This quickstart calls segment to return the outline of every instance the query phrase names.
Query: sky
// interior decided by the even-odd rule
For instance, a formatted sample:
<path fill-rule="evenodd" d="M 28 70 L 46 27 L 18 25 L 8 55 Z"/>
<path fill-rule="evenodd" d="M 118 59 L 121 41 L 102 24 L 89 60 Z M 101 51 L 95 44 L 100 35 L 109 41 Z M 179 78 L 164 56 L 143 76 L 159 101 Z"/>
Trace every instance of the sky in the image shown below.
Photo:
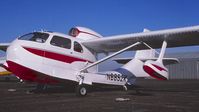
<path fill-rule="evenodd" d="M 138 32 L 142 32 L 144 27 L 151 30 L 156 30 L 189 26 L 199 25 L 199 13 L 198 15 L 199 7 L 199 0 L 0 0 L 0 43 L 10 42 L 20 35 L 34 31 L 46 30 L 59 32 L 63 33 L 67 33 L 71 27 L 78 26 L 82 26 L 90 28 L 104 36 L 108 36 L 112 35 L 132 33 Z M 174 52 L 178 51 L 182 52 L 187 51 L 198 51 L 198 46 L 194 47 L 187 47 L 179 49 L 169 49 L 168 52 Z"/>

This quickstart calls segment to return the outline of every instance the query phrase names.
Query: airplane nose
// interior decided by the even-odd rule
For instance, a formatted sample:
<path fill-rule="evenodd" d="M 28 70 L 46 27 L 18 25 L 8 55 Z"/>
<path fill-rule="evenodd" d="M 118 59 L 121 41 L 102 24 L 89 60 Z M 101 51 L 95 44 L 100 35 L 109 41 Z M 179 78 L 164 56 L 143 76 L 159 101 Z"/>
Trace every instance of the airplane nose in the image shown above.
<path fill-rule="evenodd" d="M 8 70 L 12 72 L 15 75 L 21 79 L 26 80 L 32 81 L 33 80 L 36 78 L 36 75 L 32 73 L 32 71 L 30 69 L 26 68 L 24 63 L 25 63 L 28 56 L 24 54 L 24 49 L 22 47 L 21 43 L 17 40 L 16 40 L 11 43 L 11 44 L 7 49 L 6 56 L 7 60 L 6 58 L 6 63 L 4 64 Z"/>
<path fill-rule="evenodd" d="M 17 40 L 13 41 L 9 47 L 7 48 L 6 57 L 6 61 L 19 62 L 20 58 L 17 54 L 20 52 L 20 47 L 18 43 L 15 41 Z"/>

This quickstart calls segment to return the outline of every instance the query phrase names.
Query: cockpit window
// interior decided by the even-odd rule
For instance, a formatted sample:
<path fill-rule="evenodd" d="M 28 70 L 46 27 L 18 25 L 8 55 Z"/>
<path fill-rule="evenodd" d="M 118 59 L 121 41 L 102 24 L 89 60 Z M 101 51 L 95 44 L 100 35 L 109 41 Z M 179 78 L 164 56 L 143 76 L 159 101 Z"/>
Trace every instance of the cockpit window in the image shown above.
<path fill-rule="evenodd" d="M 68 49 L 72 48 L 71 47 L 71 40 L 70 39 L 58 36 L 53 36 L 52 40 L 50 42 L 51 45 L 60 47 Z"/>
<path fill-rule="evenodd" d="M 83 53 L 83 49 L 81 45 L 77 42 L 75 40 L 74 45 L 74 51 L 78 52 Z"/>
<path fill-rule="evenodd" d="M 49 36 L 50 35 L 46 33 L 42 33 L 36 32 L 35 33 L 31 33 L 24 35 L 20 37 L 19 36 L 19 40 L 25 40 L 37 42 L 41 43 L 45 43 Z"/>

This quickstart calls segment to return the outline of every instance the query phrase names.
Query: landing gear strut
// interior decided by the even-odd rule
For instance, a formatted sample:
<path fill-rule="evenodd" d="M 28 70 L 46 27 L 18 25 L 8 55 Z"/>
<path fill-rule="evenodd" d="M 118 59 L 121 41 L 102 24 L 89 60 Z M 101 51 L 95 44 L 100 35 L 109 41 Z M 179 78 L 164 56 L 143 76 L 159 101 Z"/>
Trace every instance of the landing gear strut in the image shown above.
<path fill-rule="evenodd" d="M 87 89 L 85 85 L 78 85 L 76 88 L 76 95 L 79 96 L 86 96 L 87 94 Z"/>

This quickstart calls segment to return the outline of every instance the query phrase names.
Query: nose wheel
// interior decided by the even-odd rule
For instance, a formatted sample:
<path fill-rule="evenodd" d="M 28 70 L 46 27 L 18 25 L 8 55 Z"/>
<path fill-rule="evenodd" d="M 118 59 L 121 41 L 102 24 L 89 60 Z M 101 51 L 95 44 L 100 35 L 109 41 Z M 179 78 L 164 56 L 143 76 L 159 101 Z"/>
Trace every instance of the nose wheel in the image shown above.
<path fill-rule="evenodd" d="M 86 89 L 85 85 L 78 85 L 76 88 L 76 95 L 79 96 L 86 96 L 87 94 L 87 87 Z"/>

